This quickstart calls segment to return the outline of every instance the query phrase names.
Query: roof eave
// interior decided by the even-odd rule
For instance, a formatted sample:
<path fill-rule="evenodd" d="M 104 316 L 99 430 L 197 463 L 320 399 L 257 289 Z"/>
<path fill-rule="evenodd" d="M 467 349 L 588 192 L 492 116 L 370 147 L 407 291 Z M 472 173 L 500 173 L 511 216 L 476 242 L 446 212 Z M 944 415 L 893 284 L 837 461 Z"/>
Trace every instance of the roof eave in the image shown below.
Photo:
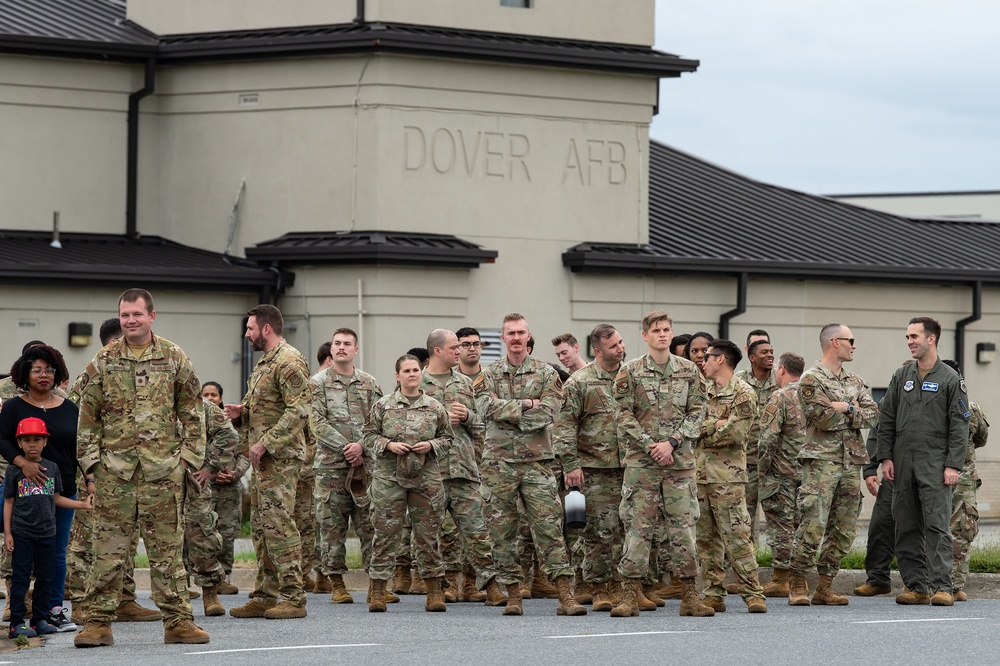
<path fill-rule="evenodd" d="M 255 261 L 273 263 L 283 265 L 353 265 L 364 264 L 417 266 L 451 268 L 478 268 L 483 263 L 492 263 L 498 255 L 496 251 L 480 250 L 471 250 L 459 252 L 440 251 L 436 252 L 425 249 L 387 248 L 301 248 L 265 248 L 246 248 L 247 257 Z"/>
<path fill-rule="evenodd" d="M 159 48 L 154 44 L 134 44 L 110 42 L 76 40 L 48 37 L 23 37 L 15 35 L 1 35 L 0 40 L 0 52 L 47 57 L 60 57 L 108 60 L 123 62 L 139 62 L 156 57 Z"/>

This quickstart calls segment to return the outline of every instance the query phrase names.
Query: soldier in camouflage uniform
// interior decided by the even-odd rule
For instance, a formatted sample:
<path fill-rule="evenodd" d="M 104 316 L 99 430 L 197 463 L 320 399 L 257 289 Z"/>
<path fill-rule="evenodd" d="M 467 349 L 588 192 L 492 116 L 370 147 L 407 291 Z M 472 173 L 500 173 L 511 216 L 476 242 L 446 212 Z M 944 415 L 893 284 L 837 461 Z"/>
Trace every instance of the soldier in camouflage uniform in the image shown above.
<path fill-rule="evenodd" d="M 411 520 L 411 537 L 416 546 L 415 557 L 419 573 L 427 586 L 426 610 L 432 612 L 446 611 L 443 589 L 444 570 L 438 540 L 446 499 L 440 464 L 451 444 L 453 434 L 448 415 L 441 403 L 420 391 L 421 367 L 419 359 L 407 353 L 395 363 L 398 388 L 393 394 L 381 398 L 373 407 L 364 429 L 363 443 L 366 454 L 375 460 L 370 490 L 373 525 L 375 532 L 369 569 L 369 612 L 384 612 L 386 584 L 393 574 L 403 520 L 408 510 Z"/>
<path fill-rule="evenodd" d="M 96 478 L 97 493 L 94 510 L 94 560 L 83 605 L 87 625 L 73 640 L 78 648 L 113 644 L 111 624 L 122 593 L 124 563 L 139 520 L 143 523 L 152 584 L 152 598 L 163 613 L 165 643 L 207 643 L 210 636 L 194 624 L 182 558 L 183 525 L 181 516 L 185 468 L 200 469 L 206 454 L 199 381 L 187 356 L 177 345 L 153 335 L 150 327 L 155 318 L 152 297 L 146 290 L 130 289 L 122 294 L 118 303 L 124 337 L 105 346 L 89 363 L 80 382 L 80 418 L 78 430 L 78 456 L 85 471 Z"/>
<path fill-rule="evenodd" d="M 188 568 L 195 580 L 195 584 L 203 589 L 203 607 L 206 616 L 225 616 L 225 610 L 218 597 L 217 586 L 225 580 L 226 574 L 222 564 L 223 540 L 217 528 L 218 517 L 214 509 L 212 481 L 225 471 L 230 477 L 249 468 L 249 461 L 238 434 L 219 406 L 203 398 L 203 411 L 207 444 L 205 464 L 199 471 L 188 471 L 184 509 L 185 540 L 188 553 Z M 233 464 L 235 470 L 229 468 L 227 464 Z"/>
<path fill-rule="evenodd" d="M 776 375 L 778 388 L 764 407 L 760 422 L 759 457 L 758 470 L 760 477 L 759 495 L 766 522 L 766 532 L 772 552 L 773 572 L 772 579 L 764 588 L 765 597 L 787 597 L 791 552 L 795 531 L 798 525 L 797 495 L 801 480 L 801 466 L 798 457 L 806 436 L 806 424 L 798 393 L 799 380 L 804 368 L 804 358 L 791 352 L 781 354 Z"/>
<path fill-rule="evenodd" d="M 622 478 L 620 438 L 617 428 L 618 409 L 613 389 L 614 381 L 626 353 L 621 336 L 610 324 L 599 324 L 588 337 L 597 359 L 576 372 L 565 385 L 563 406 L 552 432 L 553 447 L 562 464 L 566 488 L 578 487 L 586 495 L 588 519 L 581 536 L 582 548 L 582 579 L 592 590 L 594 611 L 612 611 L 608 583 L 617 577 L 617 570 L 622 553 L 623 536 L 619 508 L 622 496 Z"/>
<path fill-rule="evenodd" d="M 258 566 L 255 588 L 248 603 L 230 610 L 231 616 L 240 618 L 263 617 L 270 619 L 288 619 L 306 617 L 306 602 L 302 574 L 302 542 L 295 515 L 297 485 L 307 453 L 304 430 L 309 425 L 310 399 L 308 366 L 304 357 L 282 338 L 283 319 L 277 307 L 265 304 L 249 309 L 246 336 L 255 351 L 264 351 L 248 381 L 248 391 L 240 405 L 226 404 L 226 416 L 231 418 L 248 446 L 253 473 L 251 481 L 251 530 Z"/>
<path fill-rule="evenodd" d="M 746 442 L 751 428 L 757 417 L 757 398 L 752 388 L 733 374 L 742 356 L 737 346 L 729 340 L 716 339 L 710 342 L 704 357 L 703 372 L 709 381 L 707 410 L 695 448 L 699 506 L 700 514 L 697 524 L 697 550 L 705 586 L 705 603 L 717 612 L 726 611 L 723 562 L 727 556 L 738 581 L 739 591 L 751 613 L 766 613 L 767 609 L 757 574 L 756 551 L 751 539 L 750 522 L 744 495 L 746 479 Z"/>
<path fill-rule="evenodd" d="M 773 369 L 774 351 L 769 339 L 762 337 L 756 337 L 752 334 L 748 336 L 747 357 L 752 367 L 736 372 L 737 376 L 753 388 L 758 398 L 758 420 L 754 422 L 747 440 L 747 472 L 746 497 L 748 514 L 751 518 L 752 540 L 755 546 L 758 542 L 757 515 L 759 500 L 759 483 L 758 460 L 760 456 L 758 445 L 760 437 L 760 419 L 763 415 L 765 406 L 773 393 L 778 387 Z"/>
<path fill-rule="evenodd" d="M 361 545 L 362 567 L 367 570 L 370 563 L 373 532 L 366 466 L 372 463 L 370 457 L 366 462 L 362 445 L 363 430 L 372 406 L 384 395 L 375 377 L 353 366 L 358 350 L 356 333 L 352 329 L 340 328 L 333 332 L 331 351 L 334 363 L 311 381 L 312 403 L 310 425 L 317 442 L 315 461 L 317 518 L 319 527 L 320 551 L 319 572 L 330 580 L 332 587 L 331 600 L 335 603 L 353 603 L 343 581 L 343 575 L 347 573 L 346 554 L 347 532 L 352 521 Z M 357 494 L 350 491 L 348 474 L 353 478 L 358 478 L 362 488 Z"/>
<path fill-rule="evenodd" d="M 832 592 L 832 582 L 839 570 L 841 560 L 853 544 L 860 505 L 860 468 L 869 460 L 860 430 L 877 424 L 879 412 L 869 388 L 861 377 L 844 369 L 842 365 L 853 360 L 854 338 L 849 328 L 834 322 L 823 327 L 819 336 L 823 358 L 806 372 L 800 380 L 799 394 L 807 425 L 807 436 L 799 455 L 802 466 L 802 482 L 798 494 L 799 525 L 795 535 L 791 566 L 788 603 L 793 606 L 810 605 L 805 575 L 816 565 L 820 579 L 811 599 L 811 605 L 848 605 L 848 598 Z"/>
<path fill-rule="evenodd" d="M 572 573 L 562 532 L 562 510 L 552 463 L 554 455 L 548 428 L 557 418 L 562 399 L 562 384 L 552 367 L 529 356 L 527 346 L 531 335 L 523 315 L 512 313 L 505 316 L 502 326 L 502 337 L 507 355 L 487 367 L 474 384 L 477 411 L 486 424 L 486 438 L 481 468 L 484 514 L 494 546 L 494 560 L 499 571 L 498 582 L 507 586 L 508 600 L 504 615 L 522 615 L 521 588 L 525 573 L 519 563 L 517 551 L 518 520 L 517 497 L 521 499 L 530 523 L 534 542 L 548 577 L 555 580 L 560 600 L 557 615 L 585 615 L 587 611 L 574 600 L 570 587 Z"/>
<path fill-rule="evenodd" d="M 982 482 L 978 476 L 975 465 L 976 459 L 975 449 L 983 447 L 987 443 L 989 424 L 981 408 L 975 403 L 970 403 L 970 432 L 965 464 L 953 492 L 951 528 L 953 544 L 953 556 L 952 581 L 955 591 L 955 601 L 967 601 L 968 596 L 964 589 L 969 571 L 969 559 L 971 546 L 979 531 L 979 519 L 977 491 Z"/>
<path fill-rule="evenodd" d="M 483 424 L 476 411 L 471 381 L 455 369 L 458 364 L 460 346 L 456 335 L 447 329 L 435 329 L 427 338 L 427 349 L 430 355 L 428 366 L 423 370 L 420 388 L 426 395 L 439 401 L 447 410 L 453 433 L 452 444 L 439 461 L 444 482 L 446 497 L 446 511 L 452 517 L 461 539 L 451 548 L 460 555 L 452 560 L 452 570 L 447 570 L 449 585 L 455 588 L 456 597 L 468 600 L 485 601 L 487 605 L 498 606 L 507 603 L 497 583 L 491 545 L 484 523 L 479 471 L 476 453 L 476 442 L 485 436 Z M 462 593 L 458 594 L 457 572 L 461 570 L 462 550 L 474 570 L 474 577 L 465 576 Z M 476 590 L 485 590 L 486 594 L 480 597 Z M 442 537 L 442 549 L 446 546 Z"/>

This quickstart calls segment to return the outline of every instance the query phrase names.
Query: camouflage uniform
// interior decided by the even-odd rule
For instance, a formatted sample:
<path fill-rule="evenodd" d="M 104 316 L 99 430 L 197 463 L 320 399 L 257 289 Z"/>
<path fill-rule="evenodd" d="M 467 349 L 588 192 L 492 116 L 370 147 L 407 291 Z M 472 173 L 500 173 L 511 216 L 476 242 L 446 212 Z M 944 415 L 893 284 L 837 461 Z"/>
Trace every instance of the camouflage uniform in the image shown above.
<path fill-rule="evenodd" d="M 248 449 L 261 442 L 266 451 L 251 478 L 251 532 L 257 559 L 258 570 L 252 597 L 276 599 L 281 595 L 294 606 L 304 606 L 306 602 L 301 569 L 302 543 L 294 515 L 297 483 L 307 454 L 304 432 L 308 422 L 310 406 L 309 377 L 305 358 L 296 350 L 283 340 L 259 359 L 248 381 L 248 391 L 242 400 L 243 411 L 238 420 L 234 420 Z"/>
<path fill-rule="evenodd" d="M 476 588 L 483 589 L 496 574 L 490 541 L 484 524 L 479 472 L 476 454 L 476 442 L 483 439 L 485 433 L 482 421 L 476 412 L 471 380 L 452 368 L 451 376 L 444 384 L 425 369 L 422 376 L 421 388 L 426 395 L 437 400 L 447 409 L 456 401 L 470 411 L 466 421 L 453 427 L 453 442 L 439 462 L 446 492 L 446 510 L 455 523 L 468 561 L 476 571 Z M 458 540 L 441 532 L 441 549 L 450 554 L 445 562 L 447 572 L 459 572 L 462 568 L 461 548 Z"/>
<path fill-rule="evenodd" d="M 301 565 L 303 582 L 308 578 L 313 569 L 317 551 L 317 516 L 315 498 L 315 488 L 316 474 L 314 468 L 315 457 L 317 445 L 307 422 L 303 432 L 306 444 L 306 453 L 301 465 L 299 477 L 297 481 L 293 516 L 300 534 L 301 546 Z M 310 405 L 311 413 L 311 392 L 307 391 L 307 401 Z"/>
<path fill-rule="evenodd" d="M 250 467 L 246 441 L 237 438 L 238 445 L 234 447 L 220 446 L 213 447 L 210 443 L 207 452 L 206 465 L 215 473 L 224 469 L 232 471 L 234 479 L 232 483 L 222 484 L 214 480 L 211 483 L 212 511 L 217 515 L 217 529 L 222 541 L 222 549 L 219 557 L 219 561 L 227 578 L 231 574 L 233 566 L 235 540 L 239 536 L 242 526 L 243 509 L 242 505 L 243 485 L 240 481 Z"/>
<path fill-rule="evenodd" d="M 798 393 L 799 381 L 794 381 L 775 391 L 764 408 L 764 412 L 760 419 L 759 459 L 758 470 L 760 477 L 759 495 L 766 521 L 766 531 L 772 552 L 773 567 L 777 570 L 788 570 L 795 531 L 799 523 L 797 508 L 797 495 L 801 480 L 801 463 L 797 460 L 806 436 L 806 424 Z"/>
<path fill-rule="evenodd" d="M 82 610 L 93 620 L 110 624 L 121 597 L 125 562 L 138 522 L 142 522 L 150 564 L 153 600 L 163 612 L 165 626 L 192 619 L 182 555 L 183 524 L 181 514 L 185 471 L 181 461 L 200 469 L 205 455 L 205 437 L 200 394 L 201 384 L 187 356 L 178 346 L 156 335 L 138 360 L 122 338 L 108 344 L 91 360 L 80 383 L 80 417 L 78 431 L 78 456 L 84 469 L 95 476 L 97 489 L 93 514 L 94 557 Z"/>
<path fill-rule="evenodd" d="M 557 483 L 552 467 L 554 456 L 548 428 L 557 417 L 562 400 L 560 378 L 548 364 L 528 356 L 520 366 L 512 366 L 505 356 L 488 366 L 474 384 L 477 410 L 487 427 L 481 469 L 484 514 L 494 548 L 493 553 L 498 572 L 497 582 L 503 585 L 520 584 L 526 579 L 517 554 L 519 516 L 517 502 L 519 496 L 530 524 L 534 544 L 542 562 L 542 568 L 550 579 L 572 575 L 562 531 L 563 518 Z M 539 406 L 523 411 L 521 400 L 540 399 Z"/>
<path fill-rule="evenodd" d="M 424 579 L 441 578 L 445 574 L 438 544 L 439 533 L 446 500 L 439 461 L 445 455 L 453 437 L 448 415 L 440 403 L 422 393 L 410 401 L 398 390 L 376 402 L 364 428 L 363 444 L 367 454 L 375 460 L 370 489 L 374 534 L 369 576 L 373 580 L 389 580 L 393 574 L 403 519 L 408 510 L 412 523 L 412 538 L 415 545 L 415 557 L 419 575 Z M 393 441 L 413 444 L 428 441 L 433 449 L 427 454 L 408 453 L 402 456 L 391 452 L 386 446 Z"/>
<path fill-rule="evenodd" d="M 217 515 L 214 510 L 213 493 L 211 482 L 202 487 L 190 477 L 189 471 L 187 480 L 184 507 L 184 525 L 187 550 L 188 571 L 194 575 L 195 584 L 200 587 L 212 587 L 224 581 L 226 573 L 222 564 L 223 540 L 217 528 Z M 245 450 L 241 450 L 241 442 L 238 434 L 224 414 L 223 410 L 210 401 L 203 400 L 203 411 L 207 444 L 205 465 L 211 473 L 216 474 L 226 467 L 218 465 L 219 459 L 228 460 L 240 459 L 249 465 Z"/>
<path fill-rule="evenodd" d="M 319 572 L 326 576 L 348 573 L 345 547 L 349 525 L 353 523 L 361 545 L 362 567 L 366 570 L 370 563 L 372 541 L 374 536 L 371 518 L 370 500 L 367 493 L 356 497 L 347 487 L 347 473 L 350 466 L 344 457 L 343 448 L 350 442 L 362 443 L 362 431 L 372 407 L 383 395 L 377 380 L 369 374 L 356 368 L 350 377 L 340 375 L 331 366 L 314 377 L 310 385 L 312 394 L 312 411 L 309 424 L 317 442 L 315 461 L 316 479 L 315 495 L 320 547 Z M 371 468 L 372 459 L 365 459 L 364 464 Z"/>
<path fill-rule="evenodd" d="M 953 492 L 951 527 L 953 547 L 952 583 L 956 591 L 964 589 L 969 570 L 969 557 L 972 543 L 979 532 L 979 518 L 977 498 L 977 490 L 981 483 L 976 470 L 976 449 L 983 447 L 987 443 L 989 423 L 981 409 L 976 403 L 970 403 L 970 433 L 966 456 L 965 464 Z"/>
<path fill-rule="evenodd" d="M 869 460 L 860 429 L 874 426 L 878 422 L 879 410 L 872 397 L 870 390 L 861 377 L 842 368 L 836 376 L 821 362 L 817 362 L 800 379 L 799 394 L 807 426 L 807 435 L 799 454 L 802 465 L 802 480 L 798 495 L 799 525 L 795 535 L 791 566 L 792 573 L 803 577 L 815 565 L 821 576 L 837 576 L 842 558 L 853 544 L 856 533 L 856 523 L 860 508 L 860 468 Z M 851 413 L 840 414 L 830 407 L 830 402 L 860 403 Z"/>
<path fill-rule="evenodd" d="M 695 478 L 695 457 L 693 447 L 699 433 L 705 409 L 706 399 L 697 367 L 691 361 L 672 355 L 661 368 L 648 354 L 624 364 L 614 379 L 614 396 L 620 409 L 617 432 L 625 467 L 620 503 L 620 512 L 625 530 L 623 551 L 618 570 L 624 578 L 644 578 L 656 564 L 654 555 L 661 541 L 670 559 L 670 572 L 681 578 L 695 578 L 699 572 L 696 549 L 696 526 L 699 516 Z M 670 467 L 660 466 L 649 453 L 651 445 L 670 440 L 677 442 Z M 614 414 L 610 414 L 611 421 L 603 429 L 613 430 Z"/>
<path fill-rule="evenodd" d="M 752 388 L 734 375 L 726 385 L 720 388 L 714 381 L 708 384 L 708 405 L 700 435 L 695 446 L 698 495 L 700 514 L 697 523 L 697 548 L 707 597 L 722 598 L 726 596 L 724 560 L 726 555 L 740 584 L 740 594 L 748 603 L 753 599 L 763 599 L 763 590 L 759 583 L 755 548 L 751 539 L 750 518 L 747 512 L 744 493 L 746 478 L 746 443 L 749 432 L 757 418 L 757 398 Z M 726 421 L 721 427 L 717 427 L 717 420 Z"/>
<path fill-rule="evenodd" d="M 758 543 L 757 516 L 759 501 L 759 479 L 758 462 L 760 455 L 758 444 L 760 438 L 761 420 L 766 405 L 775 391 L 778 387 L 774 370 L 763 380 L 756 379 L 752 368 L 747 368 L 735 374 L 753 388 L 758 398 L 758 418 L 754 423 L 749 434 L 747 442 L 747 468 L 746 501 L 748 513 L 751 519 L 752 541 L 755 545 Z"/>

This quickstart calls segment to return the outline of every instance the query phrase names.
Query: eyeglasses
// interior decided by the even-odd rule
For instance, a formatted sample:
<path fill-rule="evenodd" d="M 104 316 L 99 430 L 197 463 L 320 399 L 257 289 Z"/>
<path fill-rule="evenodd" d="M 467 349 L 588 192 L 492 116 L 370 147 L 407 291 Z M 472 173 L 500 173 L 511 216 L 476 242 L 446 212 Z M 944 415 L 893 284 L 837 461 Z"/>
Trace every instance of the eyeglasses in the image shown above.
<path fill-rule="evenodd" d="M 853 346 L 855 342 L 855 338 L 837 337 L 836 340 L 849 342 L 850 345 Z"/>
<path fill-rule="evenodd" d="M 461 348 L 467 350 L 475 348 L 477 349 L 485 347 L 490 344 L 487 342 L 478 341 L 474 342 L 464 342 L 460 343 Z"/>
<path fill-rule="evenodd" d="M 49 367 L 44 368 L 38 367 L 32 367 L 30 371 L 32 375 L 54 375 L 56 371 L 55 368 Z"/>
<path fill-rule="evenodd" d="M 718 357 L 724 355 L 720 353 L 707 353 L 703 356 L 706 360 L 712 357 Z"/>

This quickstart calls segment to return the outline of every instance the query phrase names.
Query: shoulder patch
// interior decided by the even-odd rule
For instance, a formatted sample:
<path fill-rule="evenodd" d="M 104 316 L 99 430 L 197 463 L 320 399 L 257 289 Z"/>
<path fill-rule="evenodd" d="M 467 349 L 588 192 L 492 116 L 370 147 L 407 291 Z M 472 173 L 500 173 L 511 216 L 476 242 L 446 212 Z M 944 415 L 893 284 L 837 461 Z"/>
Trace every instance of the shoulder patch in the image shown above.
<path fill-rule="evenodd" d="M 480 374 L 473 382 L 473 392 L 477 395 L 486 391 L 486 383 L 484 374 Z"/>
<path fill-rule="evenodd" d="M 960 379 L 960 389 L 963 393 L 967 393 L 967 389 L 966 384 L 964 379 Z"/>
<path fill-rule="evenodd" d="M 615 386 L 616 393 L 619 395 L 627 395 L 629 388 L 629 382 L 627 378 L 621 378 L 616 381 Z"/>
<path fill-rule="evenodd" d="M 753 405 L 751 401 L 742 401 L 737 404 L 738 413 L 740 417 L 747 418 L 752 417 L 754 414 Z"/>
<path fill-rule="evenodd" d="M 800 394 L 804 400 L 810 400 L 814 398 L 815 394 L 815 389 L 812 385 L 800 386 Z"/>

